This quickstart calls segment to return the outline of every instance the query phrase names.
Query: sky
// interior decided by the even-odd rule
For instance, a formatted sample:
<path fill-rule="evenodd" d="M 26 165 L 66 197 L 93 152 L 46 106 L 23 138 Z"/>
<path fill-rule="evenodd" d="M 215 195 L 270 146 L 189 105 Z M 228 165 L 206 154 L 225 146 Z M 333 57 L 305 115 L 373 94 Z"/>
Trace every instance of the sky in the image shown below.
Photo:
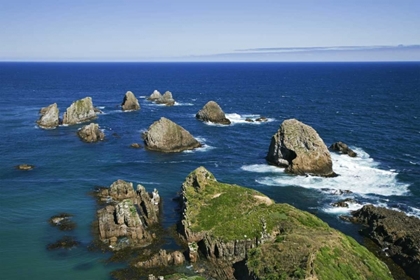
<path fill-rule="evenodd" d="M 412 0 L 244 0 L 240 1 L 224 0 L 139 0 L 135 1 L 119 0 L 0 0 L 0 61 L 378 61 L 420 61 L 420 0 Z"/>

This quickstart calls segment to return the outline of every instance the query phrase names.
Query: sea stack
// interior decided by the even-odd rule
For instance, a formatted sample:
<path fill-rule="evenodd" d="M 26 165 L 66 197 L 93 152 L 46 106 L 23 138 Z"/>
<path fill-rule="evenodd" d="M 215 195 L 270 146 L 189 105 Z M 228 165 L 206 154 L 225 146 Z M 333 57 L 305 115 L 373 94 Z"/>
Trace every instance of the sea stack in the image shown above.
<path fill-rule="evenodd" d="M 143 137 L 146 149 L 157 151 L 164 152 L 181 152 L 181 151 L 194 149 L 200 147 L 201 145 L 189 132 L 182 127 L 177 124 L 166 118 L 162 117 L 160 120 L 156 121 L 151 125 L 147 131 L 143 133 Z"/>
<path fill-rule="evenodd" d="M 90 123 L 89 125 L 86 125 L 81 128 L 77 133 L 80 138 L 85 142 L 91 143 L 100 141 L 104 140 L 105 136 L 103 132 L 100 130 L 99 125 L 94 123 Z"/>
<path fill-rule="evenodd" d="M 44 129 L 52 129 L 56 128 L 59 124 L 59 110 L 57 104 L 58 103 L 55 103 L 41 109 L 39 113 L 41 115 L 38 121 L 37 122 L 38 126 Z"/>
<path fill-rule="evenodd" d="M 270 163 L 280 167 L 285 167 L 288 172 L 299 175 L 312 175 L 328 177 L 336 176 L 332 168 L 332 162 L 330 154 L 324 142 L 315 130 L 311 127 L 295 119 L 288 119 L 283 122 L 277 132 L 272 137 L 269 149 L 266 159 Z"/>
<path fill-rule="evenodd" d="M 196 114 L 196 118 L 202 121 L 206 122 L 210 122 L 220 124 L 227 125 L 231 124 L 230 120 L 226 118 L 225 114 L 219 105 L 214 101 L 210 101 Z"/>
<path fill-rule="evenodd" d="M 138 100 L 135 96 L 131 91 L 127 91 L 122 102 L 121 107 L 123 111 L 133 111 L 140 110 L 140 106 Z"/>
<path fill-rule="evenodd" d="M 69 125 L 73 125 L 79 123 L 86 122 L 96 118 L 96 114 L 95 110 L 93 106 L 92 99 L 91 97 L 87 97 L 76 101 L 72 103 L 70 107 L 68 107 L 63 117 L 63 124 Z"/>

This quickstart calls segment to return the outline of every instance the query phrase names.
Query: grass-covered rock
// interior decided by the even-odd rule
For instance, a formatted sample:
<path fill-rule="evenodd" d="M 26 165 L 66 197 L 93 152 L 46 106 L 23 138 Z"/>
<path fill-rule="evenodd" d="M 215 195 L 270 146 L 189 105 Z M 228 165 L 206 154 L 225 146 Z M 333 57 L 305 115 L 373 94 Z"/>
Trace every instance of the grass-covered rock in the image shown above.
<path fill-rule="evenodd" d="M 181 231 L 191 248 L 197 247 L 196 251 L 201 253 L 201 256 L 215 264 L 215 269 L 221 268 L 223 270 L 215 273 L 218 279 L 235 279 L 239 270 L 246 271 L 250 279 L 393 279 L 387 267 L 371 253 L 353 239 L 331 228 L 318 218 L 311 214 L 297 209 L 287 204 L 277 204 L 260 192 L 239 186 L 218 182 L 214 176 L 203 167 L 199 167 L 188 176 L 182 186 L 183 212 Z"/>

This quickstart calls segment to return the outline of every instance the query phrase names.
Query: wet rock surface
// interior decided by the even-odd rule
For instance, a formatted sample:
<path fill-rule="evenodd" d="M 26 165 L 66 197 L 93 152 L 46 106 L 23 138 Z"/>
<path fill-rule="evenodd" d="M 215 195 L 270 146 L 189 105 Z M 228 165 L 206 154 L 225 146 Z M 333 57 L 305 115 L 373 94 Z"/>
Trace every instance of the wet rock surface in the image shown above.
<path fill-rule="evenodd" d="M 49 223 L 53 226 L 63 231 L 70 231 L 76 228 L 76 224 L 73 220 L 72 222 L 72 215 L 67 213 L 63 213 L 53 216 L 49 219 Z"/>
<path fill-rule="evenodd" d="M 337 143 L 333 143 L 329 148 L 333 151 L 337 151 L 336 152 L 349 155 L 351 157 L 356 157 L 357 155 L 357 153 L 353 151 L 353 150 L 348 147 L 348 145 L 342 142 L 335 142 Z"/>

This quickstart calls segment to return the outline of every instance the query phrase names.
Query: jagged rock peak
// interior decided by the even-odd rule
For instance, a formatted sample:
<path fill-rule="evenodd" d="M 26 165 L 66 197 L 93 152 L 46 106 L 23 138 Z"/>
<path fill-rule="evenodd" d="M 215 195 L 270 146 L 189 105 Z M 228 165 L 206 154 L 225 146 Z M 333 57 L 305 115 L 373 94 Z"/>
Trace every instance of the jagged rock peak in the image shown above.
<path fill-rule="evenodd" d="M 91 97 L 87 97 L 73 102 L 70 107 L 68 107 L 63 117 L 63 124 L 71 125 L 75 124 L 89 121 L 96 118 L 96 113 L 92 102 L 92 98 Z"/>
<path fill-rule="evenodd" d="M 331 177 L 337 175 L 333 172 L 331 156 L 328 149 L 319 135 L 313 128 L 295 119 L 288 119 L 283 122 L 276 134 L 273 135 L 271 141 L 268 153 L 266 157 L 267 161 L 273 164 L 281 167 L 285 167 L 288 172 L 299 175 L 303 175 L 307 174 L 319 176 Z"/>
<path fill-rule="evenodd" d="M 157 90 L 154 90 L 152 94 L 147 98 L 148 100 L 155 101 L 162 97 L 161 93 Z"/>
<path fill-rule="evenodd" d="M 209 122 L 227 125 L 231 124 L 230 120 L 226 118 L 225 114 L 219 105 L 214 101 L 209 101 L 209 102 L 205 104 L 203 108 L 196 114 L 196 118 L 200 120 L 205 122 Z"/>
<path fill-rule="evenodd" d="M 50 105 L 41 109 L 39 113 L 40 114 L 40 118 L 37 122 L 38 126 L 44 129 L 51 129 L 56 128 L 59 124 L 59 110 L 57 106 L 57 103 L 54 103 Z"/>
<path fill-rule="evenodd" d="M 80 138 L 85 142 L 91 143 L 100 141 L 104 140 L 105 136 L 105 135 L 101 129 L 100 131 L 99 125 L 94 123 L 90 123 L 89 125 L 86 125 L 79 129 L 77 133 Z"/>
<path fill-rule="evenodd" d="M 135 96 L 131 91 L 127 91 L 122 102 L 121 107 L 123 111 L 131 111 L 140 110 L 140 105 L 138 100 Z"/>
<path fill-rule="evenodd" d="M 142 136 L 144 141 L 145 147 L 150 150 L 153 150 L 163 152 L 180 152 L 185 150 L 189 150 L 201 147 L 201 144 L 186 130 L 182 127 L 177 124 L 166 118 L 163 117 L 156 121 L 152 124 L 146 132 L 144 132 Z"/>

